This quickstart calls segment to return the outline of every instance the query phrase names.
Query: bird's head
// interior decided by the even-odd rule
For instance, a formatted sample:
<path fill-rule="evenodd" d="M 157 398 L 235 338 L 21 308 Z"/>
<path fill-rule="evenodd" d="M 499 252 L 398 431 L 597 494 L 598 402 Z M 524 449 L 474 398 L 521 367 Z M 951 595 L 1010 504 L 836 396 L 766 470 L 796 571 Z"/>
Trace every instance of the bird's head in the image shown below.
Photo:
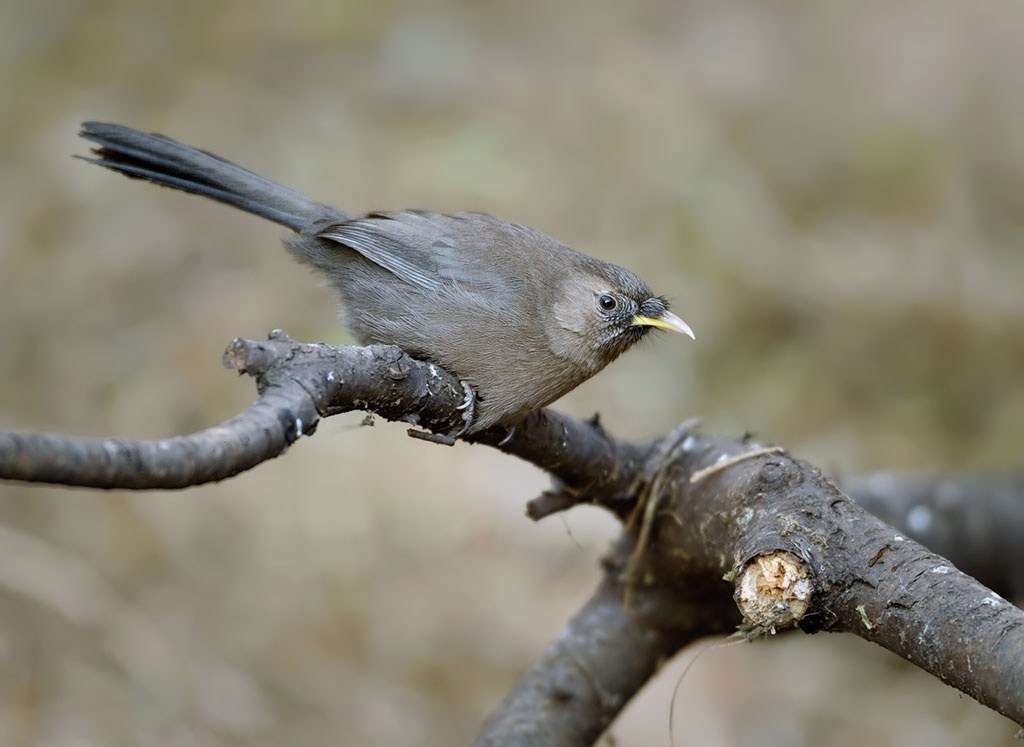
<path fill-rule="evenodd" d="M 556 351 L 595 371 L 605 366 L 655 328 L 682 333 L 694 339 L 694 333 L 685 322 L 669 310 L 665 299 L 654 294 L 644 281 L 624 268 L 606 263 L 596 263 L 584 271 L 569 274 L 562 284 L 558 299 L 554 305 L 554 324 L 549 333 Z"/>

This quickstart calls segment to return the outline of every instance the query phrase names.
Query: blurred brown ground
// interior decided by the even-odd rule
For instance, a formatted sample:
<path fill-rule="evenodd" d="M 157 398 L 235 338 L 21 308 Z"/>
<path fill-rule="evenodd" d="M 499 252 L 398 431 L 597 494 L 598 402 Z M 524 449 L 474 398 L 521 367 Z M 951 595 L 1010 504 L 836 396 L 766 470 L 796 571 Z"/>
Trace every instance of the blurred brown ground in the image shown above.
<path fill-rule="evenodd" d="M 150 438 L 188 432 L 229 416 L 253 400 L 253 386 L 220 369 L 219 356 L 230 338 L 284 328 L 298 339 L 345 342 L 329 293 L 280 249 L 277 227 L 215 204 L 120 178 L 69 158 L 86 147 L 75 136 L 82 119 L 110 120 L 171 134 L 350 211 L 410 207 L 484 210 L 540 228 L 591 254 L 630 266 L 666 294 L 697 333 L 697 344 L 664 336 L 627 356 L 559 404 L 579 416 L 599 409 L 609 430 L 630 438 L 657 435 L 693 413 L 704 416 L 707 428 L 781 442 L 840 476 L 884 468 L 993 471 L 1021 466 L 1024 431 L 1024 5 L 1008 2 L 719 3 L 691 2 L 493 4 L 238 0 L 8 0 L 0 5 L 0 426 Z M 0 485 L 0 745 L 433 745 L 466 743 L 529 661 L 592 590 L 614 522 L 584 508 L 534 526 L 523 517 L 523 503 L 546 484 L 536 470 L 482 448 L 438 448 L 409 440 L 398 425 L 358 428 L 357 414 L 329 421 L 284 457 L 223 484 L 184 492 L 134 495 Z M 879 649 L 839 636 L 791 637 L 705 653 L 687 674 L 676 701 L 676 745 L 938 745 L 1011 743 L 1014 726 Z M 667 744 L 668 702 L 689 652 L 668 666 L 612 729 L 619 745 Z"/>

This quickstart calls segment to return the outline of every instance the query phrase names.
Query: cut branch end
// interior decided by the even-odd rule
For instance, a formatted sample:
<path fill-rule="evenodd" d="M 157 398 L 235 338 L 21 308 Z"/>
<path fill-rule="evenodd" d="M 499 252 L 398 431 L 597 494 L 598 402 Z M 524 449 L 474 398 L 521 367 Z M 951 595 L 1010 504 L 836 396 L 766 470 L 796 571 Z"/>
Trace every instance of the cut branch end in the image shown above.
<path fill-rule="evenodd" d="M 779 629 L 793 626 L 801 620 L 810 605 L 813 578 L 809 568 L 801 559 L 786 551 L 778 551 L 755 557 L 748 562 L 737 580 L 735 598 L 746 623 L 762 631 L 774 632 Z"/>

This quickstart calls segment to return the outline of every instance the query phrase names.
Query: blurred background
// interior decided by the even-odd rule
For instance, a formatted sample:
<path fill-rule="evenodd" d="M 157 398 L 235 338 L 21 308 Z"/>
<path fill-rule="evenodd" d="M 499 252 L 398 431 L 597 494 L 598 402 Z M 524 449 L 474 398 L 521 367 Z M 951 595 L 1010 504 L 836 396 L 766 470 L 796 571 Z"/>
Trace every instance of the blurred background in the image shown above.
<path fill-rule="evenodd" d="M 880 469 L 1000 473 L 1024 462 L 1024 5 L 1008 2 L 812 2 L 461 3 L 232 0 L 8 0 L 0 5 L 0 427 L 144 438 L 184 434 L 231 416 L 254 400 L 254 386 L 221 369 L 220 354 L 234 335 L 258 337 L 279 326 L 304 341 L 348 342 L 329 292 L 281 249 L 280 228 L 211 202 L 132 181 L 69 158 L 87 148 L 75 135 L 82 119 L 108 120 L 169 134 L 349 211 L 411 207 L 486 211 L 539 228 L 588 253 L 628 266 L 650 282 L 696 330 L 697 343 L 663 335 L 632 352 L 558 405 L 581 417 L 599 410 L 608 429 L 627 438 L 653 437 L 697 413 L 711 432 L 752 431 L 843 478 Z M 581 508 L 535 525 L 523 517 L 524 503 L 547 485 L 539 471 L 484 448 L 441 448 L 408 439 L 399 425 L 361 426 L 357 413 L 331 419 L 283 457 L 220 485 L 174 493 L 124 494 L 0 484 L 0 743 L 7 745 L 431 745 L 467 743 L 523 670 L 595 588 L 598 560 L 618 526 L 599 511 Z M 675 745 L 1011 744 L 1014 725 L 881 650 L 850 637 L 793 635 L 704 653 L 687 672 L 675 701 Z M 667 744 L 671 693 L 693 651 L 670 663 L 610 730 L 618 745 Z"/>

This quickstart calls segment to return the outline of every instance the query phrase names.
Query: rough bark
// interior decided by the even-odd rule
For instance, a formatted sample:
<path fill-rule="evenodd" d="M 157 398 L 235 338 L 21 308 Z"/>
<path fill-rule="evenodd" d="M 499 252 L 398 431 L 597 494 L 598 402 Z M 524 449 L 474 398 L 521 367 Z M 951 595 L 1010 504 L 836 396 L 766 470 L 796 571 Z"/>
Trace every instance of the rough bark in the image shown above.
<path fill-rule="evenodd" d="M 455 432 L 464 424 L 458 406 L 466 396 L 459 381 L 441 368 L 412 358 L 394 346 L 354 347 L 296 343 L 277 330 L 265 341 L 235 339 L 224 354 L 224 365 L 255 377 L 260 398 L 244 412 L 221 424 L 189 435 L 155 440 L 87 438 L 58 434 L 0 431 L 0 478 L 109 489 L 174 489 L 225 479 L 284 453 L 301 435 L 313 434 L 321 417 L 354 410 L 370 411 L 390 420 L 404 420 L 438 433 Z M 532 415 L 511 434 L 501 426 L 474 435 L 470 440 L 495 446 L 547 470 L 571 491 L 575 485 L 599 488 L 609 501 L 628 487 L 649 447 L 609 438 L 595 421 L 583 422 L 546 409 Z"/>
<path fill-rule="evenodd" d="M 878 643 L 1024 725 L 1024 613 L 943 558 L 858 506 L 815 468 L 775 448 L 693 433 L 694 423 L 686 423 L 659 441 L 636 445 L 608 436 L 596 420 L 583 422 L 546 409 L 530 416 L 511 433 L 496 427 L 470 438 L 530 461 L 555 476 L 556 486 L 528 504 L 528 513 L 536 519 L 587 501 L 607 508 L 625 523 L 622 538 L 605 562 L 605 579 L 587 604 L 527 674 L 483 730 L 481 744 L 578 744 L 594 740 L 664 660 L 696 636 L 735 629 L 738 603 L 751 633 L 768 633 L 796 625 L 809 632 L 846 631 Z M 234 340 L 225 355 L 225 364 L 256 378 L 260 399 L 245 412 L 220 425 L 191 435 L 154 441 L 76 438 L 54 434 L 0 433 L 0 477 L 104 488 L 172 488 L 223 479 L 282 453 L 303 434 L 312 434 L 321 417 L 359 408 L 445 434 L 461 428 L 461 383 L 444 371 L 387 346 L 356 348 L 298 344 L 275 332 L 267 341 Z M 906 482 L 877 480 L 855 488 L 866 504 L 883 495 L 909 530 L 940 527 L 935 544 L 952 537 L 955 516 L 973 517 L 973 536 L 1001 537 L 1005 542 L 977 565 L 1020 569 L 1020 482 Z M 951 556 L 964 548 L 950 541 Z"/>
<path fill-rule="evenodd" d="M 859 504 L 873 514 L 932 550 L 954 561 L 959 568 L 1009 599 L 1024 600 L 1024 493 L 1024 477 L 1017 475 L 981 478 L 967 475 L 953 477 L 915 474 L 877 473 L 867 477 L 842 481 L 842 488 Z"/>
<path fill-rule="evenodd" d="M 568 746 L 594 743 L 628 701 L 662 665 L 685 645 L 702 636 L 719 632 L 740 620 L 729 596 L 705 579 L 695 579 L 685 590 L 647 589 L 633 596 L 628 606 L 623 602 L 629 588 L 622 576 L 633 546 L 625 536 L 605 561 L 606 576 L 594 594 L 531 667 L 514 690 L 486 723 L 476 745 L 561 745 Z"/>
<path fill-rule="evenodd" d="M 620 583 L 627 610 L 644 609 L 632 622 L 650 634 L 630 636 L 629 657 L 646 662 L 665 654 L 664 634 L 674 634 L 687 641 L 699 634 L 732 632 L 736 618 L 725 613 L 688 633 L 688 618 L 677 605 L 697 595 L 703 610 L 721 609 L 724 600 L 740 599 L 749 635 L 768 634 L 796 625 L 808 632 L 848 632 L 876 642 L 1019 723 L 1024 723 L 1024 613 L 942 558 L 865 511 L 811 465 L 734 440 L 690 434 L 670 451 L 671 459 L 662 465 L 660 489 L 641 493 L 634 520 L 627 523 L 626 538 L 619 547 L 631 547 L 628 561 L 611 563 L 596 600 Z M 562 675 L 557 664 L 559 651 L 586 648 L 586 630 L 576 642 L 577 628 L 571 623 L 515 689 L 481 735 L 480 744 L 525 743 L 546 745 L 581 744 L 565 736 L 576 733 L 564 711 L 582 710 L 606 726 L 615 714 L 588 709 L 585 701 L 573 699 L 559 705 L 563 712 L 555 719 L 531 699 L 554 688 Z M 627 703 L 635 682 L 624 676 L 613 702 Z M 520 741 L 521 724 L 531 717 L 543 720 L 530 733 L 532 742 Z M 576 619 L 586 619 L 592 599 Z M 582 680 L 600 676 L 587 669 Z M 509 713 L 521 703 L 524 713 Z"/>

